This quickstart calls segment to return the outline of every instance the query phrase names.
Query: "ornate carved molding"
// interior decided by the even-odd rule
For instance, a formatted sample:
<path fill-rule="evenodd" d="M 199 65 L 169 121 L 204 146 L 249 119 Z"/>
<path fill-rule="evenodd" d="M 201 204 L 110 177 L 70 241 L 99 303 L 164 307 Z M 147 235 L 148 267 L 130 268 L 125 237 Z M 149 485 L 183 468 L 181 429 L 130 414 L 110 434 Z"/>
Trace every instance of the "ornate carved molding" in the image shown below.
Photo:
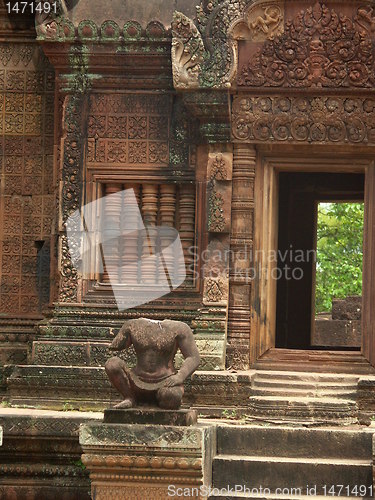
<path fill-rule="evenodd" d="M 272 142 L 339 144 L 355 144 L 362 143 L 370 145 L 375 144 L 375 122 L 374 117 L 375 99 L 371 98 L 315 97 L 235 97 L 233 104 L 233 110 L 232 133 L 234 140 L 253 143 Z"/>
<path fill-rule="evenodd" d="M 327 7 L 318 1 L 313 6 L 302 11 L 291 20 L 285 22 L 285 32 L 271 40 L 267 40 L 254 56 L 240 68 L 237 82 L 239 86 L 254 87 L 329 88 L 373 88 L 375 81 L 375 72 L 373 56 L 373 41 L 370 36 L 372 28 L 372 13 L 365 7 L 359 8 L 356 16 L 352 19 Z"/>
<path fill-rule="evenodd" d="M 136 20 L 130 20 L 121 27 L 113 20 L 106 20 L 100 25 L 89 19 L 82 20 L 77 26 L 72 23 L 66 15 L 66 10 L 60 6 L 55 14 L 36 16 L 36 28 L 39 41 L 55 41 L 57 42 L 79 40 L 83 41 L 106 42 L 114 41 L 116 42 L 123 41 L 132 43 L 140 41 L 155 41 L 170 40 L 170 32 L 159 22 L 155 20 L 149 22 L 144 29 Z"/>

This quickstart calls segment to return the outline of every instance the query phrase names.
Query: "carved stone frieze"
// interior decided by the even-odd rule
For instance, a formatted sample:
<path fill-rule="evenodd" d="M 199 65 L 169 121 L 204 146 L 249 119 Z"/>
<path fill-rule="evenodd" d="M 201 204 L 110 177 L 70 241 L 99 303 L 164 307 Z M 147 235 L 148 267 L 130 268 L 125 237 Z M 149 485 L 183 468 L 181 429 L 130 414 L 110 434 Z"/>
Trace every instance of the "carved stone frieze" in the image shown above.
<path fill-rule="evenodd" d="M 160 42 L 170 38 L 170 32 L 159 22 L 155 20 L 149 22 L 144 29 L 137 21 L 133 20 L 127 21 L 122 28 L 113 20 L 106 20 L 100 26 L 90 19 L 81 20 L 77 26 L 68 18 L 66 6 L 57 5 L 56 12 L 54 7 L 52 7 L 49 14 L 43 14 L 36 16 L 36 29 L 39 41 L 67 41 L 76 39 L 88 42 L 91 41 L 103 41 L 107 42 L 114 41 L 118 42 L 121 41 L 130 42 L 143 41 Z M 62 4 L 64 2 L 54 2 L 50 1 L 50 3 Z"/>
<path fill-rule="evenodd" d="M 375 122 L 374 117 L 375 99 L 371 98 L 333 97 L 283 97 L 275 96 L 273 97 L 235 97 L 233 105 L 232 135 L 235 141 L 240 141 L 253 143 L 266 142 L 273 142 L 339 144 L 375 144 Z"/>
<path fill-rule="evenodd" d="M 360 13 L 353 19 L 326 6 L 317 1 L 313 6 L 302 11 L 291 20 L 285 22 L 285 32 L 271 40 L 267 40 L 254 56 L 240 68 L 237 82 L 239 86 L 252 87 L 330 88 L 372 88 L 375 81 L 375 72 L 373 56 L 373 41 L 363 27 L 364 10 L 359 9 Z"/>
<path fill-rule="evenodd" d="M 174 84 L 177 89 L 183 89 L 189 87 L 182 78 L 193 66 L 194 74 L 193 87 L 206 88 L 229 88 L 234 77 L 237 67 L 237 51 L 236 44 L 228 34 L 232 23 L 242 18 L 246 4 L 245 0 L 233 0 L 222 2 L 216 0 L 209 2 L 203 2 L 197 8 L 197 19 L 196 24 L 189 18 L 183 16 L 183 24 L 174 23 L 172 32 L 173 38 L 173 44 L 176 49 L 172 54 L 172 63 L 174 67 Z M 181 19 L 181 14 L 176 13 L 176 19 Z M 179 73 L 175 72 L 175 68 L 181 68 Z"/>

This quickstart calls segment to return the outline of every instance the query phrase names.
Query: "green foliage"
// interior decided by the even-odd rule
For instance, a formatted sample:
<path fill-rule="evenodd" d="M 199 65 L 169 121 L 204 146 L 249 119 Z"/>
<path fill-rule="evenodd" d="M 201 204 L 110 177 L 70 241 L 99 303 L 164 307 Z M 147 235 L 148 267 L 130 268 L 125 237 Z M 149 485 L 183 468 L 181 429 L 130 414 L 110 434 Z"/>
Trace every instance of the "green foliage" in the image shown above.
<path fill-rule="evenodd" d="M 362 270 L 364 203 L 344 203 L 320 203 L 318 209 L 317 248 L 316 283 L 316 312 L 330 311 L 332 298 L 344 298 L 350 295 L 362 295 Z"/>

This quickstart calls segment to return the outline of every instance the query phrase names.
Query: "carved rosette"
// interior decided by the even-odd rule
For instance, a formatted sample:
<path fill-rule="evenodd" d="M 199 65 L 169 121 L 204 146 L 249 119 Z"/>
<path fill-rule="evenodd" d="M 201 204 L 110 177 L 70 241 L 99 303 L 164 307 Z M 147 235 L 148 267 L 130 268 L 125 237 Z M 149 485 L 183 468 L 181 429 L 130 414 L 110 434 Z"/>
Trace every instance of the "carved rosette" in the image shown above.
<path fill-rule="evenodd" d="M 359 9 L 362 14 L 351 19 L 345 15 L 316 2 L 313 6 L 301 12 L 293 19 L 285 22 L 285 30 L 283 34 L 265 42 L 255 55 L 250 58 L 249 62 L 244 64 L 239 71 L 237 82 L 239 86 L 250 87 L 264 87 L 319 88 L 372 88 L 375 82 L 375 72 L 373 55 L 374 43 L 370 32 L 363 28 L 363 10 Z"/>
<path fill-rule="evenodd" d="M 371 98 L 333 97 L 273 97 L 238 97 L 233 100 L 232 135 L 235 141 L 252 143 L 271 142 L 339 144 L 355 144 L 362 143 L 371 145 L 375 144 L 375 122 L 374 117 L 375 99 Z"/>

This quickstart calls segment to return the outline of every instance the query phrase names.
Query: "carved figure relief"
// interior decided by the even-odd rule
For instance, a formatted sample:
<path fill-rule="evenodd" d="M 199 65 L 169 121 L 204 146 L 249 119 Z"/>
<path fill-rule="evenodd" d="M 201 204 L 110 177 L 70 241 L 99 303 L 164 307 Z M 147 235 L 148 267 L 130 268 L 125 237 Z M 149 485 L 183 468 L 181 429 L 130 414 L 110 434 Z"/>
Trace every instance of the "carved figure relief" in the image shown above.
<path fill-rule="evenodd" d="M 210 153 L 208 160 L 208 177 L 210 181 L 217 180 L 231 180 L 232 176 L 232 153 Z"/>
<path fill-rule="evenodd" d="M 255 41 L 262 41 L 269 39 L 282 32 L 283 24 L 283 13 L 279 5 L 273 4 L 274 5 L 260 6 L 248 14 L 248 25 L 251 30 L 251 38 Z"/>
<path fill-rule="evenodd" d="M 267 40 L 255 56 L 241 68 L 238 78 L 238 85 L 249 87 L 278 87 L 317 88 L 321 87 L 336 88 L 340 87 L 351 88 L 371 88 L 375 82 L 374 62 L 372 57 L 373 49 L 373 42 L 365 33 L 363 29 L 358 28 L 356 22 L 316 1 L 314 6 L 302 11 L 292 20 L 286 22 L 284 34 L 276 37 L 272 40 Z M 362 18 L 370 16 L 370 12 L 360 9 Z"/>
<path fill-rule="evenodd" d="M 370 6 L 363 6 L 358 8 L 357 13 L 355 20 L 360 27 L 366 32 L 371 32 L 371 33 L 375 32 L 375 17 L 374 8 Z"/>

